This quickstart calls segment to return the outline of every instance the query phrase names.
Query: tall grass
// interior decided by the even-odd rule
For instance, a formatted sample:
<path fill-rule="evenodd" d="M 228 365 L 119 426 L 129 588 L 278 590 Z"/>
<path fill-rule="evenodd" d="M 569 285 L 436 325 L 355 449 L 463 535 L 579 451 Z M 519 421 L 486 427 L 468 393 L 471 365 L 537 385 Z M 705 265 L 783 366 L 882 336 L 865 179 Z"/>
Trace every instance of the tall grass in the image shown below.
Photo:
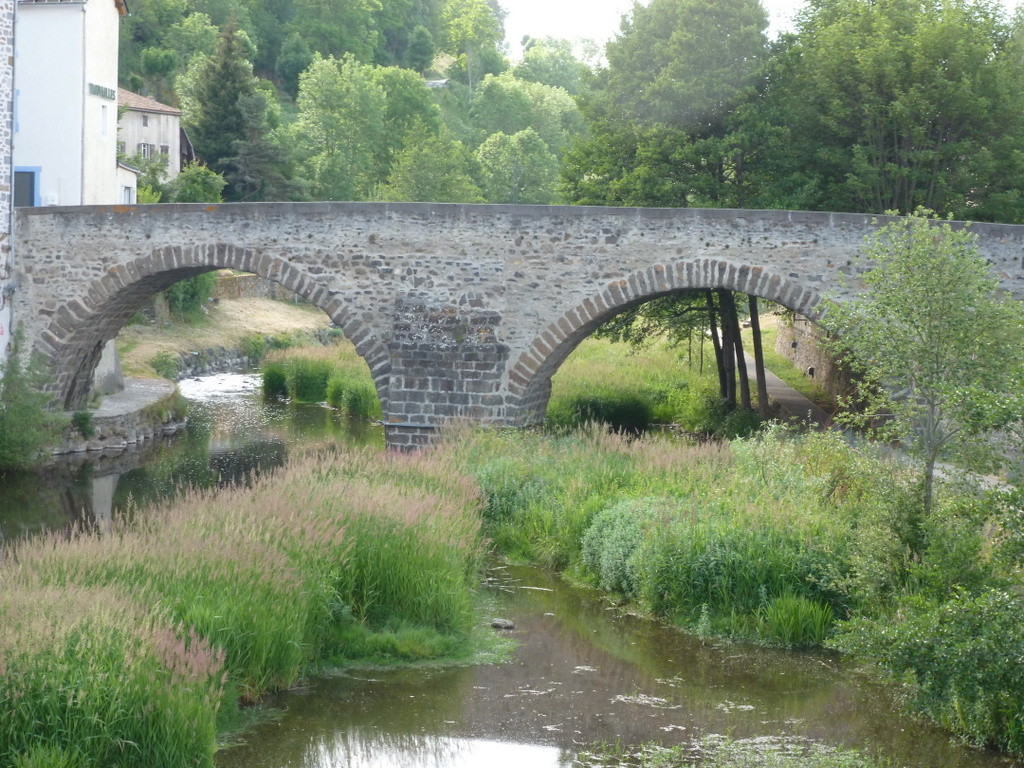
<path fill-rule="evenodd" d="M 338 344 L 327 347 L 302 347 L 272 351 L 264 359 L 262 371 L 264 396 L 273 398 L 286 397 L 298 402 L 325 402 L 355 418 L 381 418 L 381 410 L 375 387 L 365 363 L 356 353 L 351 344 L 343 340 Z"/>
<path fill-rule="evenodd" d="M 5 672 L 3 685 L 17 685 L 17 695 L 0 696 L 0 723 L 15 722 L 0 740 L 0 765 L 8 764 L 31 749 L 83 743 L 146 744 L 146 759 L 130 760 L 108 752 L 82 757 L 88 765 L 137 764 L 151 766 L 210 765 L 217 708 L 260 698 L 267 690 L 291 686 L 310 664 L 365 657 L 406 659 L 464 650 L 473 620 L 473 588 L 483 552 L 476 509 L 478 495 L 471 481 L 434 456 L 382 456 L 365 450 L 325 458 L 307 457 L 244 488 L 190 493 L 105 536 L 80 530 L 68 539 L 53 535 L 25 542 L 9 553 L 1 571 L 8 591 L 0 603 L 0 666 Z M 24 619 L 35 602 L 52 607 L 33 624 Z M 128 670 L 123 685 L 109 679 L 125 658 Z M 133 722 L 122 725 L 118 711 Z"/>
<path fill-rule="evenodd" d="M 846 617 L 864 600 L 878 601 L 899 584 L 898 568 L 881 557 L 869 557 L 896 484 L 880 463 L 865 459 L 851 463 L 848 446 L 833 438 L 811 438 L 813 446 L 778 431 L 756 439 L 725 444 L 689 444 L 660 436 L 632 439 L 595 429 L 554 438 L 522 433 L 461 435 L 448 449 L 475 475 L 485 496 L 484 525 L 498 549 L 514 559 L 543 563 L 640 602 L 649 611 L 692 628 L 703 622 L 718 633 L 794 645 L 821 644 L 836 618 Z M 878 575 L 882 563 L 893 573 Z"/>

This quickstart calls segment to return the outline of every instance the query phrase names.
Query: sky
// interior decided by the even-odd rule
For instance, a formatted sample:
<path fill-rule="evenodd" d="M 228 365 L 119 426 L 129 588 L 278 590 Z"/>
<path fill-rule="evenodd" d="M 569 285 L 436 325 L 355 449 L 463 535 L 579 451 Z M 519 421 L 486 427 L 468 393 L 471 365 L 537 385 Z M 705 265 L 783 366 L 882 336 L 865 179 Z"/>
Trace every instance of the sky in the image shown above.
<path fill-rule="evenodd" d="M 524 35 L 573 39 L 589 38 L 601 45 L 619 31 L 621 16 L 632 8 L 633 0 L 498 0 L 507 12 L 505 24 L 510 53 L 514 59 L 520 57 L 520 41 Z M 762 0 L 769 17 L 768 35 L 773 37 L 780 32 L 791 28 L 794 16 L 803 5 L 802 0 Z M 1009 9 L 1016 7 L 1018 0 L 1003 0 L 1003 5 Z"/>

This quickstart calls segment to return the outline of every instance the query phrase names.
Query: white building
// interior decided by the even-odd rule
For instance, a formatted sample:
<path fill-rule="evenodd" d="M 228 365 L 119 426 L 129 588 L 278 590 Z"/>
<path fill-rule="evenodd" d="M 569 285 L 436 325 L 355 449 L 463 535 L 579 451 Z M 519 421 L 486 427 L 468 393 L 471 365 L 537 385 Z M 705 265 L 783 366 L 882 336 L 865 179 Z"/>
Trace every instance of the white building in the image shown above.
<path fill-rule="evenodd" d="M 167 157 L 166 180 L 171 180 L 178 175 L 185 159 L 193 156 L 191 145 L 181 128 L 180 122 L 182 111 L 123 88 L 118 90 L 118 103 L 121 110 L 121 118 L 118 125 L 118 152 L 128 156 L 140 155 L 148 159 L 163 156 Z"/>
<path fill-rule="evenodd" d="M 15 23 L 15 85 L 14 130 L 15 205 L 81 205 L 118 203 L 125 200 L 125 187 L 131 187 L 134 201 L 134 176 L 117 165 L 117 97 L 119 20 L 127 11 L 124 0 L 18 0 Z"/>

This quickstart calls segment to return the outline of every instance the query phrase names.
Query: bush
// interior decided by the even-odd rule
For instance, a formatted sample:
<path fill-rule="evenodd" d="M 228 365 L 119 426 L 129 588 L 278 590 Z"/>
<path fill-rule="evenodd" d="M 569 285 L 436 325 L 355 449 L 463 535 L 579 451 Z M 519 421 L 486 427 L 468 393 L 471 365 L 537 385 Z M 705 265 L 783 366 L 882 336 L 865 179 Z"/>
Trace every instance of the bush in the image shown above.
<path fill-rule="evenodd" d="M 667 511 L 671 504 L 669 500 L 651 499 L 624 500 L 600 511 L 594 517 L 582 540 L 582 558 L 584 566 L 596 579 L 597 584 L 602 589 L 622 594 L 626 598 L 633 599 L 639 596 L 641 567 L 633 557 L 639 549 L 652 518 Z"/>
<path fill-rule="evenodd" d="M 196 320 L 204 314 L 206 304 L 211 297 L 217 281 L 216 272 L 208 272 L 178 282 L 168 288 L 165 292 L 166 299 L 171 313 L 180 320 Z"/>
<path fill-rule="evenodd" d="M 289 395 L 292 400 L 299 402 L 322 402 L 326 399 L 328 382 L 332 375 L 334 368 L 330 361 L 325 360 L 301 358 L 294 358 L 287 370 L 287 383 Z"/>
<path fill-rule="evenodd" d="M 283 363 L 270 361 L 264 364 L 262 370 L 262 384 L 264 396 L 268 398 L 285 398 L 288 394 L 287 372 L 286 367 Z"/>
<path fill-rule="evenodd" d="M 359 376 L 356 372 L 341 370 L 334 372 L 327 385 L 326 400 L 332 406 L 346 413 L 349 417 L 367 419 L 381 417 L 380 403 L 373 383 Z"/>
<path fill-rule="evenodd" d="M 853 620 L 842 628 L 833 642 L 834 647 L 875 663 L 912 683 L 912 704 L 945 727 L 978 746 L 989 745 L 1016 754 L 1024 753 L 1024 643 L 1024 597 L 993 589 L 976 597 L 964 596 L 936 606 L 919 600 L 904 602 L 895 618 Z"/>
<path fill-rule="evenodd" d="M 0 470 L 29 467 L 38 461 L 47 445 L 56 443 L 62 423 L 62 416 L 49 410 L 50 398 L 43 390 L 47 379 L 37 361 L 25 362 L 23 355 L 23 337 L 19 330 L 11 341 L 6 362 L 0 362 Z"/>
<path fill-rule="evenodd" d="M 149 365 L 158 376 L 164 378 L 173 380 L 177 378 L 179 374 L 181 361 L 180 356 L 168 351 L 161 351 L 149 359 Z"/>
<path fill-rule="evenodd" d="M 567 399 L 555 400 L 548 409 L 547 418 L 549 424 L 559 428 L 578 428 L 592 422 L 604 424 L 615 430 L 636 434 L 649 428 L 653 420 L 652 406 L 641 395 L 619 392 L 597 395 L 580 395 Z"/>
<path fill-rule="evenodd" d="M 88 439 L 95 435 L 96 429 L 93 423 L 93 414 L 89 411 L 76 411 L 71 418 L 71 425 L 83 438 Z"/>

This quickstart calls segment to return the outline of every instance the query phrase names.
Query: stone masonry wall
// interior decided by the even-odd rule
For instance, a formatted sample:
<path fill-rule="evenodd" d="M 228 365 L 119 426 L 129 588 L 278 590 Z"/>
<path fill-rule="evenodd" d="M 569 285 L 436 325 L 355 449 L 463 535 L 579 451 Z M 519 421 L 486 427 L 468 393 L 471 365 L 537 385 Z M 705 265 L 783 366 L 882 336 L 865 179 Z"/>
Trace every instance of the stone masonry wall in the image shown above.
<path fill-rule="evenodd" d="M 15 286 L 12 244 L 13 162 L 13 102 L 14 90 L 13 81 L 14 59 L 13 35 L 14 29 L 14 0 L 0 0 L 0 364 L 6 359 L 6 353 L 12 331 L 13 319 L 11 295 Z"/>
<path fill-rule="evenodd" d="M 578 343 L 609 317 L 646 300 L 690 288 L 728 288 L 770 299 L 809 317 L 817 317 L 823 295 L 841 297 L 857 290 L 858 257 L 865 234 L 878 224 L 873 216 L 804 212 L 364 203 L 176 205 L 19 210 L 16 233 L 25 255 L 19 262 L 18 312 L 27 319 L 32 343 L 54 365 L 57 392 L 70 409 L 86 395 L 85 377 L 97 351 L 153 293 L 182 278 L 225 266 L 276 282 L 324 310 L 355 344 L 372 372 L 394 443 L 414 444 L 452 417 L 464 417 L 491 424 L 522 425 L 542 417 L 552 375 Z M 1008 290 L 1024 298 L 1024 226 L 975 225 L 982 249 Z"/>

